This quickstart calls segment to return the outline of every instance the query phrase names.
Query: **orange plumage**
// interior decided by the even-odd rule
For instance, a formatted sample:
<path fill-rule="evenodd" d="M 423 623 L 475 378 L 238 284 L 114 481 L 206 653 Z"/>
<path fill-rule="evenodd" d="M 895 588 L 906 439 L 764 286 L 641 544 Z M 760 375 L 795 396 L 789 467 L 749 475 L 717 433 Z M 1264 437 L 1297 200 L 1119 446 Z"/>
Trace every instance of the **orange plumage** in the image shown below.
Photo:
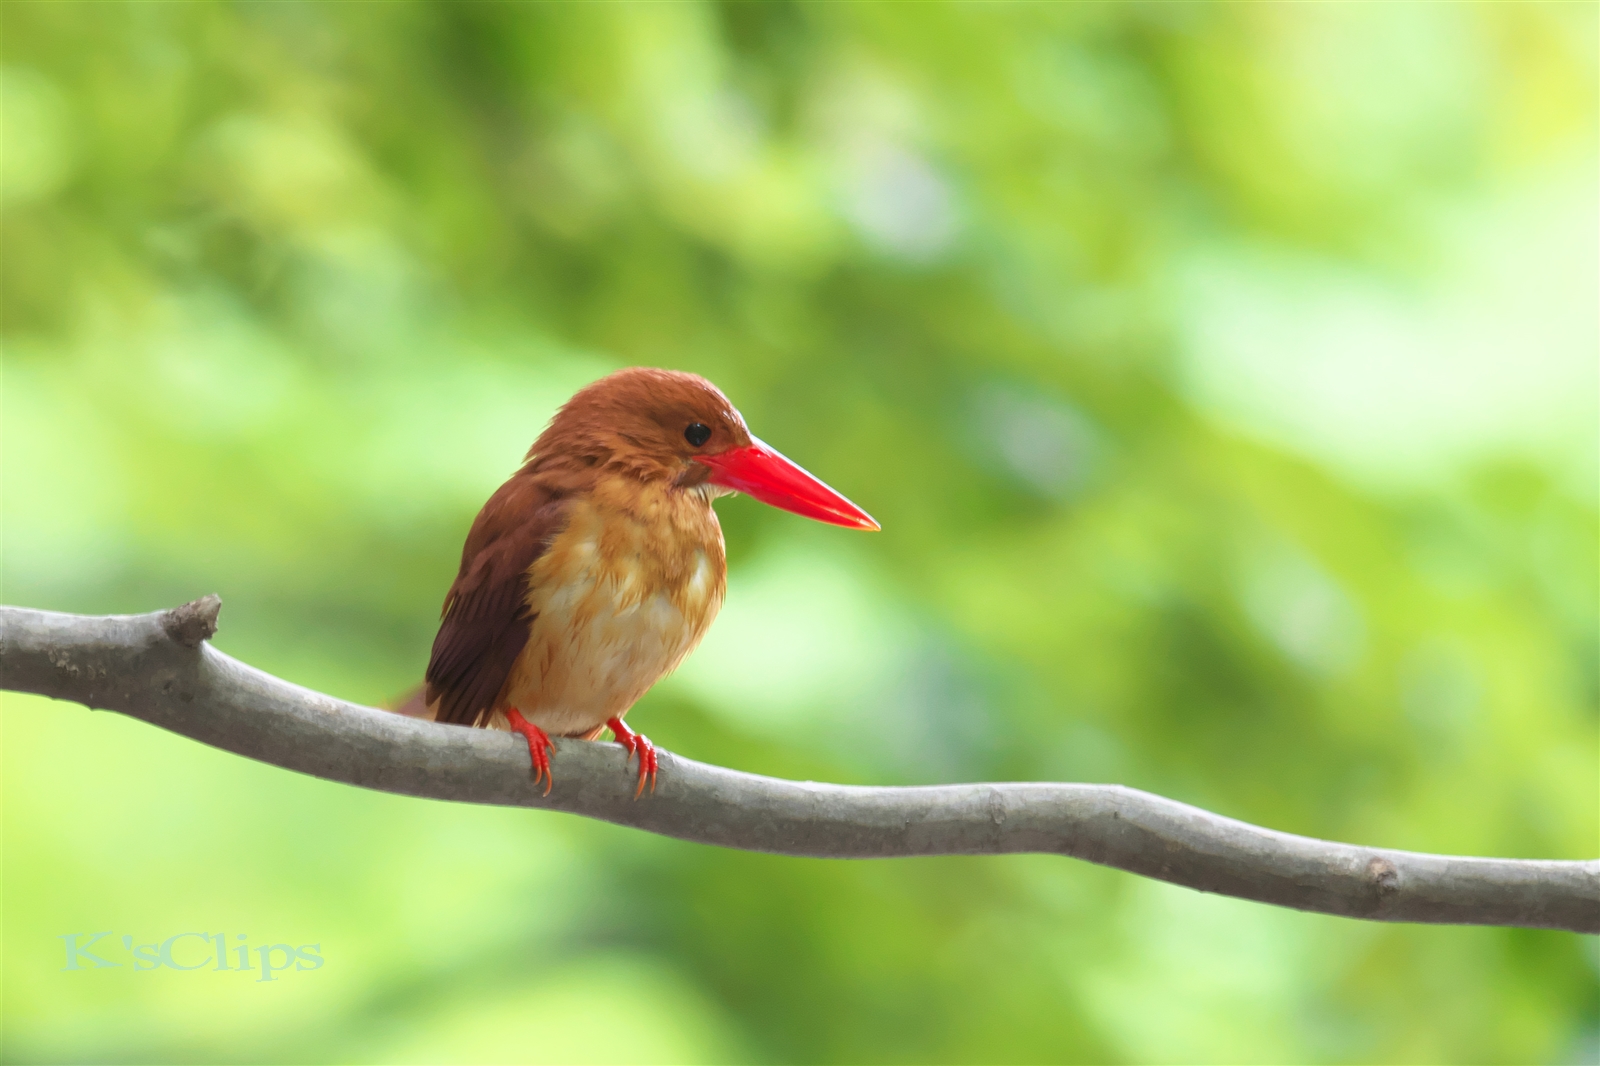
<path fill-rule="evenodd" d="M 460 571 L 447 596 L 426 677 L 427 715 L 443 722 L 514 729 L 527 736 L 537 776 L 548 776 L 549 735 L 594 738 L 607 726 L 640 762 L 640 787 L 653 779 L 657 761 L 650 743 L 621 724 L 631 705 L 696 647 L 721 607 L 725 588 L 725 550 L 712 499 L 736 489 L 821 520 L 863 528 L 878 528 L 865 513 L 750 435 L 741 415 L 714 385 L 692 374 L 639 368 L 617 372 L 581 390 L 556 414 L 515 475 L 492 496 L 473 524 L 464 547 Z"/>
<path fill-rule="evenodd" d="M 677 666 L 698 643 L 721 607 L 725 586 L 725 556 L 720 527 L 706 494 L 620 478 L 599 479 L 588 498 L 574 502 L 566 527 L 529 571 L 528 611 L 535 617 L 529 640 L 507 679 L 503 698 L 548 732 L 560 735 L 587 735 L 613 716 L 619 718 L 658 680 Z"/>

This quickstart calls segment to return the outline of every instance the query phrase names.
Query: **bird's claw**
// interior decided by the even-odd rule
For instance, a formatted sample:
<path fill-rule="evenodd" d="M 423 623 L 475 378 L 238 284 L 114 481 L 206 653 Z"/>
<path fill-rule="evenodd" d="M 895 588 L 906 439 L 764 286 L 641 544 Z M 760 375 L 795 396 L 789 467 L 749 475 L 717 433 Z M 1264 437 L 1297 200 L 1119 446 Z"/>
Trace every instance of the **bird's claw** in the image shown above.
<path fill-rule="evenodd" d="M 536 787 L 542 779 L 545 783 L 543 794 L 548 796 L 553 786 L 553 775 L 551 770 L 550 755 L 554 750 L 553 742 L 544 730 L 526 720 L 516 708 L 509 708 L 506 715 L 508 723 L 513 730 L 524 736 L 528 743 L 534 773 L 533 782 Z"/>
<path fill-rule="evenodd" d="M 659 761 L 656 748 L 644 735 L 628 729 L 619 718 L 613 718 L 607 721 L 608 728 L 612 731 L 616 740 L 628 753 L 625 765 L 637 754 L 639 759 L 639 769 L 638 784 L 634 798 L 638 799 L 643 793 L 647 779 L 652 793 L 654 792 Z"/>

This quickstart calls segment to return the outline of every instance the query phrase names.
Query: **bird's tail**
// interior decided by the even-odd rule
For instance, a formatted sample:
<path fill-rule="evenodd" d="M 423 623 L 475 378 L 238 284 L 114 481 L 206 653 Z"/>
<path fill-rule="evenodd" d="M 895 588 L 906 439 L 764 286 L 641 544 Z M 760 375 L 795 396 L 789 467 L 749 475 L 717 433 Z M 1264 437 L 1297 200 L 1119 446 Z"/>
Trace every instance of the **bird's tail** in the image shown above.
<path fill-rule="evenodd" d="M 438 701 L 429 706 L 426 697 L 426 684 L 417 686 L 399 698 L 386 704 L 382 709 L 401 715 L 435 722 L 439 706 Z M 509 731 L 510 727 L 503 713 L 497 711 L 485 716 L 481 716 L 477 724 L 484 727 Z"/>
<path fill-rule="evenodd" d="M 419 685 L 397 700 L 388 702 L 382 709 L 401 715 L 430 721 L 435 720 L 438 704 L 431 706 L 426 702 L 426 685 Z M 478 723 L 487 728 L 511 731 L 504 713 L 496 710 Z M 576 734 L 580 739 L 595 740 L 608 728 L 602 724 L 585 733 Z"/>
<path fill-rule="evenodd" d="M 405 716 L 429 720 L 434 720 L 436 707 L 429 707 L 425 699 L 426 685 L 419 685 L 400 698 L 385 705 L 383 709 Z"/>

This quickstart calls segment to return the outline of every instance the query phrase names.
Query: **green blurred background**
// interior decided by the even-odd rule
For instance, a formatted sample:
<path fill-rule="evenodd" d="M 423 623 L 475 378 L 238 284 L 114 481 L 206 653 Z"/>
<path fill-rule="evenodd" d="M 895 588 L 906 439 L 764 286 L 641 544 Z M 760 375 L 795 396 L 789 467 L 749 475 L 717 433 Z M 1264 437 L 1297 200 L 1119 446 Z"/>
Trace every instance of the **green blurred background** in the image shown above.
<path fill-rule="evenodd" d="M 1600 854 L 1600 543 L 1597 539 L 1596 5 L 1590 4 L 5 4 L 3 8 L 4 600 L 86 613 L 149 611 L 216 590 L 226 601 L 217 646 L 277 675 L 360 702 L 384 702 L 418 680 L 467 525 L 563 398 L 623 364 L 690 368 L 720 383 L 759 434 L 872 511 L 885 532 L 856 535 L 737 499 L 720 503 L 731 559 L 729 603 L 703 648 L 629 717 L 667 749 L 752 772 L 874 785 L 994 779 L 1118 781 L 1282 830 L 1391 848 L 1571 860 Z M 1593 1062 L 1600 1051 L 1596 941 L 1553 932 L 1369 925 L 1201 895 L 1065 859 L 1038 856 L 845 863 L 728 853 L 571 818 L 372 794 L 251 763 L 107 713 L 4 697 L 4 1058 L 14 1062 Z M 108 930 L 146 943 L 191 930 L 321 947 L 325 966 L 262 983 L 239 973 L 63 969 L 63 935 Z"/>

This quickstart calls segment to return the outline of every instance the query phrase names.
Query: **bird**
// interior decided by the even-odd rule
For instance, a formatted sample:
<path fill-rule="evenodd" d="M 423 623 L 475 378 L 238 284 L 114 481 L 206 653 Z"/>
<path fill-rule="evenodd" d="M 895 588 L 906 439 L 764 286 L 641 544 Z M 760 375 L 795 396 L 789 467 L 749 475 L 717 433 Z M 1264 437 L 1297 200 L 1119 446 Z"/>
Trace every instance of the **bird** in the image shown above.
<path fill-rule="evenodd" d="M 737 492 L 799 515 L 848 528 L 876 531 L 881 526 L 864 510 L 750 433 L 743 416 L 715 385 L 692 372 L 636 367 L 619 370 L 579 390 L 554 414 L 513 475 L 488 499 L 469 529 L 457 574 L 445 597 L 421 695 L 421 716 L 443 723 L 514 731 L 527 740 L 535 785 L 553 788 L 551 737 L 597 738 L 607 729 L 638 765 L 635 799 L 654 787 L 660 759 L 652 742 L 623 723 L 630 708 L 698 645 L 722 606 L 726 588 L 726 546 L 712 500 Z"/>

